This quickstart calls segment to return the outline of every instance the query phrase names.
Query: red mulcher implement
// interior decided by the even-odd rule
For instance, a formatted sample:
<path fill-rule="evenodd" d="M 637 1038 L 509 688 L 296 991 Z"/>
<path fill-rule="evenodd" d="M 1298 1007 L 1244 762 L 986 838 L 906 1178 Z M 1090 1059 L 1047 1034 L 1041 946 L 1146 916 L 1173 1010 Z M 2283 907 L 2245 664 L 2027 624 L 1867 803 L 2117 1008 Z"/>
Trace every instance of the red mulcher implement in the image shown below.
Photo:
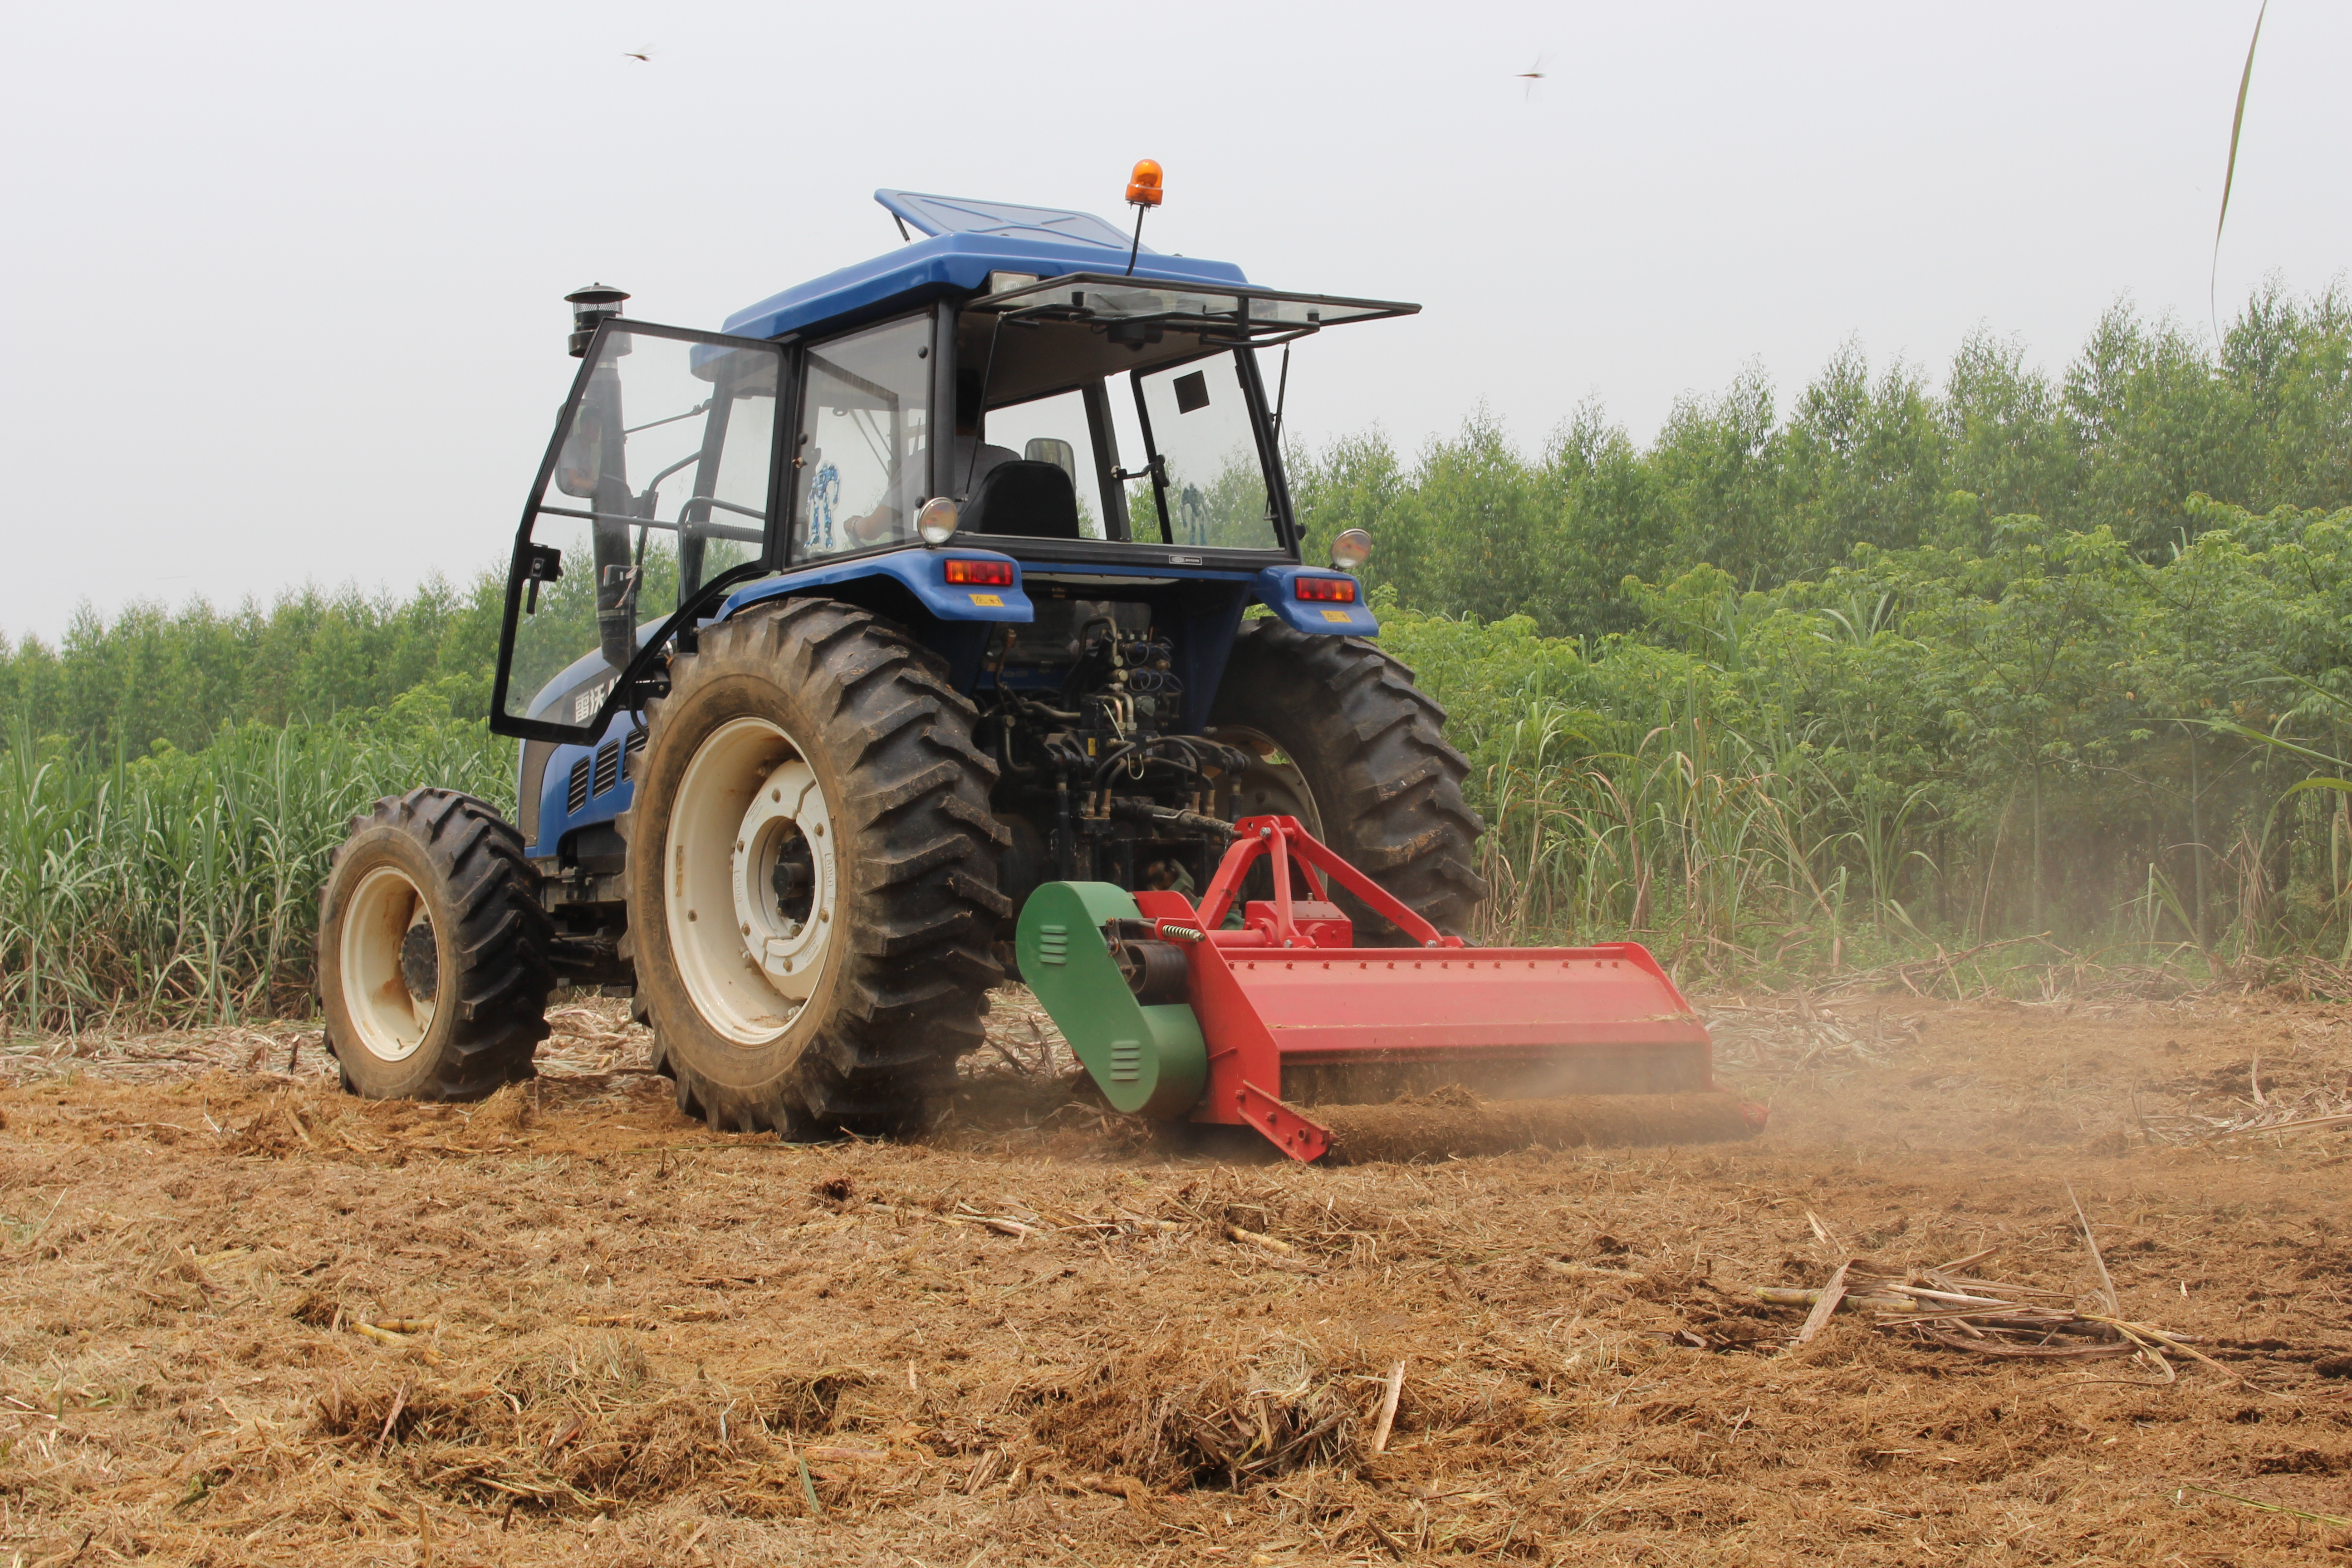
<path fill-rule="evenodd" d="M 1017 948 L 1022 972 L 1113 1108 L 1153 1118 L 1252 1126 L 1296 1160 L 1353 1160 L 1465 1153 L 1537 1145 L 1722 1142 L 1759 1131 L 1764 1112 L 1715 1085 L 1708 1032 L 1649 952 L 1634 942 L 1569 948 L 1475 948 L 1438 931 L 1285 815 L 1244 817 L 1198 909 L 1178 891 L 1127 891 L 1103 882 L 1055 882 L 1037 889 L 1020 917 Z M 1393 926 L 1412 946 L 1357 947 L 1350 918 L 1330 899 L 1333 884 Z M 1271 899 L 1240 901 L 1245 880 L 1263 860 Z"/>

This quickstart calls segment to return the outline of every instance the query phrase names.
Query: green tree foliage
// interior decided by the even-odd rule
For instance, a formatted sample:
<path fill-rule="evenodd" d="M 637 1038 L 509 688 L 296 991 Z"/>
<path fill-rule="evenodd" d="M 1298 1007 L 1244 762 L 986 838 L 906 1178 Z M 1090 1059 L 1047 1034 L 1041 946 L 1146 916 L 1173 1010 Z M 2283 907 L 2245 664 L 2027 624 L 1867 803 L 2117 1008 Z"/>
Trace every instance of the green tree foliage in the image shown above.
<path fill-rule="evenodd" d="M 2118 304 L 2103 317 L 2082 351 L 2055 379 L 2029 368 L 2020 347 L 1979 331 L 1960 346 L 1937 386 L 1905 363 L 1873 372 L 1856 345 L 1843 347 L 1781 414 L 1774 387 L 1754 368 L 1717 395 L 1683 398 L 1645 450 L 1591 405 L 1577 410 L 1530 460 L 1513 447 L 1500 420 L 1482 408 L 1454 438 L 1431 441 L 1407 464 L 1376 429 L 1293 459 L 1293 490 L 1313 549 L 1346 526 L 1368 528 L 1378 542 L 1366 577 L 1419 609 L 1490 618 L 1524 612 L 1548 635 L 1592 636 L 1638 629 L 1641 614 L 1621 587 L 1627 577 L 1657 583 L 1703 563 L 1757 590 L 1820 578 L 1865 547 L 1894 551 L 1931 544 L 1980 555 L 1995 552 L 2000 521 L 2031 516 L 2063 532 L 2108 531 L 2136 560 L 2154 564 L 2206 527 L 2192 497 L 2264 514 L 2280 505 L 2323 510 L 2352 504 L 2352 301 L 2340 289 L 2303 300 L 2270 284 L 2247 302 L 2217 355 L 2199 336 Z"/>
<path fill-rule="evenodd" d="M 1979 331 L 1962 343 L 1937 385 L 1906 364 L 1876 371 L 1849 344 L 1786 405 L 1754 370 L 1719 395 L 1684 399 L 1646 449 L 1586 405 L 1528 460 L 1485 411 L 1405 464 L 1376 431 L 1334 445 L 1294 482 L 1312 542 L 1362 525 L 1378 542 L 1367 578 L 1400 610 L 1390 641 L 1415 656 L 1480 757 L 1501 920 L 1526 929 L 1673 931 L 1704 955 L 1755 940 L 1755 919 L 1786 922 L 1765 953 L 1868 933 L 1969 944 L 2027 931 L 2352 948 L 2345 908 L 2352 817 L 2328 791 L 2281 800 L 2313 764 L 2217 725 L 2298 737 L 2332 754 L 2352 675 L 2342 544 L 2352 479 L 2352 310 L 2340 289 L 2305 300 L 2270 284 L 2247 302 L 2216 353 L 2200 336 L 2117 305 L 2057 375 L 2030 369 L 2019 345 Z"/>
<path fill-rule="evenodd" d="M 282 595 L 266 608 L 251 599 L 232 614 L 197 599 L 177 613 L 153 604 L 134 604 L 109 622 L 84 606 L 56 649 L 30 637 L 10 649 L 0 642 L 0 719 L 23 722 L 34 735 L 58 735 L 110 752 L 121 745 L 135 757 L 163 741 L 184 752 L 201 747 L 224 725 L 255 722 L 277 727 L 299 717 L 323 721 L 348 710 L 384 707 L 423 684 L 446 681 L 453 711 L 479 718 L 487 708 L 504 597 L 504 574 L 485 572 L 462 591 L 436 577 L 405 600 L 349 589 L 330 595 L 312 587 Z"/>

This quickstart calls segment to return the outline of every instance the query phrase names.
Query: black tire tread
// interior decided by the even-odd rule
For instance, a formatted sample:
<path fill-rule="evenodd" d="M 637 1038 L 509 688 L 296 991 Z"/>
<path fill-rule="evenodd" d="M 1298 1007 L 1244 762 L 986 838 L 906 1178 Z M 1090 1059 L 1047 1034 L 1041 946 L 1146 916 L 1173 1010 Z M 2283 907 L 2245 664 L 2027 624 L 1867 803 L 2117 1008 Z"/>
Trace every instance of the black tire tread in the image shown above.
<path fill-rule="evenodd" d="M 520 833 L 488 803 L 460 791 L 421 786 L 398 796 L 383 797 L 349 825 L 352 837 L 380 826 L 404 834 L 423 848 L 457 916 L 451 946 L 462 962 L 454 1005 L 457 1026 L 431 1079 L 411 1097 L 427 1100 L 467 1101 L 485 1098 L 507 1084 L 532 1078 L 536 1045 L 550 1034 L 543 1012 L 555 978 L 547 956 L 553 927 L 535 891 L 535 881 Z M 322 941 L 329 940 L 337 875 L 352 845 L 349 839 L 334 852 L 321 893 Z M 324 1036 L 329 1052 L 343 1061 L 330 1012 Z M 346 1065 L 341 1077 L 346 1091 L 360 1093 Z"/>

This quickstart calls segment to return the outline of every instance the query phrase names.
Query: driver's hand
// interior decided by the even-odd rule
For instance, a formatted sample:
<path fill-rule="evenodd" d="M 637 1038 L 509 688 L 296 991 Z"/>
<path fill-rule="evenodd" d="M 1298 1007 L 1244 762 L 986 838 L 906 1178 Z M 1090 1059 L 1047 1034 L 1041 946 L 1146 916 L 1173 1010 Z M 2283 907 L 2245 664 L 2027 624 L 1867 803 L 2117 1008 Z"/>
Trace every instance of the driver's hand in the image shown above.
<path fill-rule="evenodd" d="M 875 542 L 891 533 L 896 517 L 895 510 L 886 504 L 876 508 L 865 514 L 847 520 L 843 528 L 849 538 L 860 543 Z"/>

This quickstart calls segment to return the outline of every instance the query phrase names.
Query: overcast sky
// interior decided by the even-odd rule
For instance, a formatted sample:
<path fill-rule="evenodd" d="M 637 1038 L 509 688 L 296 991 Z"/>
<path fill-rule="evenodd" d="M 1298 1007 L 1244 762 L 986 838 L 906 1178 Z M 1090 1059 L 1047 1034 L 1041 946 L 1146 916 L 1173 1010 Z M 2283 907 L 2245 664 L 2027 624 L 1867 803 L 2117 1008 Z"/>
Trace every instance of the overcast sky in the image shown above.
<path fill-rule="evenodd" d="M 1160 248 L 1236 261 L 1264 284 L 1423 301 L 1420 318 L 1335 331 L 1300 346 L 1288 398 L 1294 428 L 1312 442 L 1377 422 L 1408 449 L 1485 402 L 1530 447 L 1588 395 L 1645 440 L 1681 395 L 1716 391 L 1757 362 L 1789 393 L 1848 339 L 1939 372 L 1965 333 L 1983 324 L 2057 368 L 2117 298 L 2200 324 L 2232 105 L 2253 3 L 1450 5 L 855 5 L 409 4 L 397 6 L 75 5 L 13 10 L 0 110 L 0 247 L 9 316 L 0 383 L 8 565 L 0 574 L 0 635 L 58 635 L 81 599 L 109 614 L 132 598 L 234 603 L 306 580 L 404 590 L 436 567 L 458 577 L 502 558 L 572 364 L 562 293 L 594 278 L 630 289 L 642 319 L 711 328 L 745 303 L 896 243 L 877 185 L 1088 208 L 1119 222 L 1126 170 L 1140 155 L 1166 165 L 1168 199 L 1146 234 Z M 2219 276 L 2223 314 L 2267 273 L 2315 291 L 2352 266 L 2352 5 L 2278 0 L 2264 28 Z"/>

